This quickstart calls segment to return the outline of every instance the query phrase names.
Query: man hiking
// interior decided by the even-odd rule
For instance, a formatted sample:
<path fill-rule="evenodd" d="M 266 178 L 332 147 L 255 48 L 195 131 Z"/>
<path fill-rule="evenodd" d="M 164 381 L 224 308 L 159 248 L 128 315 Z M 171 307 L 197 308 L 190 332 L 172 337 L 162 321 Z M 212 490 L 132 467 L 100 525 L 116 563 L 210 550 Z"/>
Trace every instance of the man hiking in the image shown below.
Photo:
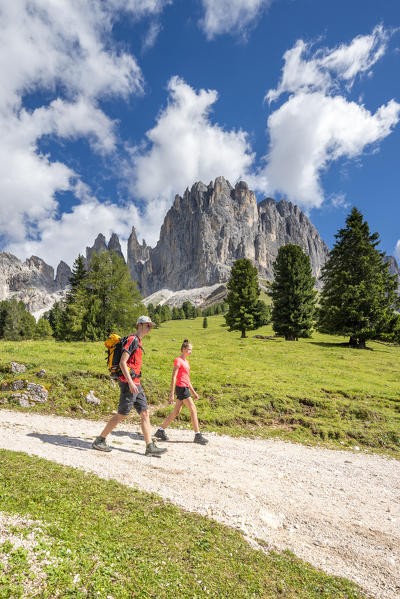
<path fill-rule="evenodd" d="M 160 448 L 152 441 L 149 414 L 146 396 L 140 382 L 142 358 L 142 349 L 141 342 L 143 337 L 150 332 L 154 324 L 148 316 L 140 316 L 137 321 L 137 329 L 135 334 L 129 336 L 126 340 L 123 347 L 120 363 L 122 374 L 119 378 L 120 394 L 118 413 L 113 416 L 106 425 L 100 436 L 97 437 L 92 444 L 92 448 L 100 451 L 107 452 L 111 451 L 111 447 L 106 444 L 106 437 L 119 423 L 127 417 L 133 406 L 141 417 L 141 428 L 144 438 L 146 446 L 145 454 L 158 456 L 166 452 L 167 448 Z"/>

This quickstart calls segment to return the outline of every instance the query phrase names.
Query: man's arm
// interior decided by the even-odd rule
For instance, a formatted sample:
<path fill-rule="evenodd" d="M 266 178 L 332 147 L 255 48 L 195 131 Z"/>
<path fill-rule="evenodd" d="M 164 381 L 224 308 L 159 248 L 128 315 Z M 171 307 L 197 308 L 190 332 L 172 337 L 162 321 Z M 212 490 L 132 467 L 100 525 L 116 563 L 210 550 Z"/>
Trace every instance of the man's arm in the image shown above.
<path fill-rule="evenodd" d="M 132 393 L 137 394 L 138 390 L 137 386 L 133 382 L 127 362 L 130 356 L 129 352 L 125 350 L 123 350 L 120 362 L 120 367 L 122 372 L 128 383 L 129 389 Z"/>

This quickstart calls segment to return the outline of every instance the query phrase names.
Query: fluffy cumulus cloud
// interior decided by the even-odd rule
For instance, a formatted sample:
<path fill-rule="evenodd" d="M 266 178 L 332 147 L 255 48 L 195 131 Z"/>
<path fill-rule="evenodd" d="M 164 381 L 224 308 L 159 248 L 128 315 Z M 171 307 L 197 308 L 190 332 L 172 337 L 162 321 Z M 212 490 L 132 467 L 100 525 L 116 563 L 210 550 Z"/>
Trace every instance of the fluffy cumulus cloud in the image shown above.
<path fill-rule="evenodd" d="M 144 200 L 147 206 L 148 224 L 152 223 L 152 232 L 158 234 L 161 220 L 175 193 L 183 193 L 186 187 L 199 180 L 206 183 L 222 174 L 233 183 L 242 177 L 248 180 L 252 167 L 254 158 L 246 133 L 241 130 L 228 131 L 212 122 L 210 112 L 218 97 L 216 90 L 195 90 L 179 77 L 173 77 L 168 83 L 169 99 L 167 107 L 160 113 L 156 125 L 147 132 L 145 145 L 132 149 L 132 162 L 127 169 L 127 177 L 131 178 L 131 190 L 134 195 Z"/>
<path fill-rule="evenodd" d="M 72 0 L 20 0 L 16 2 L 1 1 L 0 40 L 2 49 L 0 60 L 0 187 L 1 206 L 0 235 L 4 245 L 24 257 L 25 247 L 33 246 L 44 255 L 52 247 L 53 262 L 61 257 L 70 261 L 77 252 L 78 241 L 73 252 L 65 253 L 61 243 L 52 244 L 49 229 L 55 232 L 54 240 L 61 239 L 56 233 L 70 229 L 76 241 L 79 237 L 78 228 L 87 243 L 89 228 L 84 233 L 83 226 L 89 226 L 89 220 L 81 217 L 97 202 L 79 206 L 59 220 L 57 192 L 70 191 L 75 195 L 77 202 L 83 201 L 80 192 L 84 187 L 77 174 L 67 165 L 53 159 L 40 151 L 40 141 L 46 136 L 67 140 L 86 139 L 93 151 L 104 155 L 114 151 L 116 142 L 115 124 L 99 106 L 99 99 L 115 96 L 126 98 L 133 93 L 142 93 L 143 85 L 142 72 L 133 56 L 113 47 L 111 33 L 114 20 L 122 10 L 136 17 L 159 13 L 168 2 L 161 0 L 112 0 L 108 2 Z M 105 205 L 91 220 L 97 231 L 106 229 L 116 212 L 115 207 Z M 32 110 L 26 109 L 24 102 L 27 94 L 50 98 Z M 124 229 L 124 224 L 114 229 Z M 99 214 L 103 219 L 103 223 L 99 222 Z"/>
<path fill-rule="evenodd" d="M 280 191 L 290 199 L 306 208 L 318 207 L 325 201 L 320 181 L 321 173 L 333 162 L 341 158 L 354 158 L 361 155 L 366 148 L 381 141 L 390 134 L 400 117 L 400 104 L 392 99 L 372 113 L 361 104 L 348 100 L 348 94 L 356 77 L 364 73 L 370 73 L 373 65 L 384 55 L 389 35 L 381 26 L 377 26 L 370 35 L 358 36 L 349 45 L 342 45 L 334 49 L 321 49 L 311 55 L 311 48 L 301 40 L 285 53 L 282 77 L 278 87 L 269 91 L 265 98 L 270 102 L 278 100 L 282 94 L 290 94 L 283 104 L 271 114 L 268 120 L 268 131 L 270 138 L 270 146 L 264 174 L 272 191 Z"/>
<path fill-rule="evenodd" d="M 211 39 L 220 34 L 233 33 L 243 34 L 251 24 L 254 24 L 256 20 L 271 4 L 273 0 L 202 0 L 204 11 L 204 16 L 201 21 L 201 25 L 207 37 Z"/>
<path fill-rule="evenodd" d="M 88 195 L 80 204 L 76 205 L 72 211 L 63 213 L 60 219 L 55 220 L 49 211 L 42 216 L 40 239 L 34 240 L 24 239 L 10 243 L 9 252 L 22 256 L 38 255 L 48 263 L 56 266 L 60 259 L 64 260 L 71 265 L 79 253 L 84 253 L 86 246 L 92 245 L 99 232 L 103 233 L 108 241 L 112 233 L 117 232 L 121 239 L 125 239 L 130 235 L 132 225 L 138 218 L 137 210 L 132 202 L 126 206 L 117 206 L 110 203 L 102 203 Z M 79 188 L 74 188 L 75 193 L 79 195 Z M 58 259 L 54 260 L 55 251 Z"/>

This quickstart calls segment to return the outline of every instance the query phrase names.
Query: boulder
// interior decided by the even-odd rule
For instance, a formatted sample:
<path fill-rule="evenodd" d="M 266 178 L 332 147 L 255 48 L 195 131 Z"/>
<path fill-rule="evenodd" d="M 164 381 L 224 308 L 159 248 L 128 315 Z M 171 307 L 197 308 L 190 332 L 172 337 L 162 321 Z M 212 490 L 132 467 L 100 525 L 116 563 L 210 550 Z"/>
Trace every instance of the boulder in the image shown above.
<path fill-rule="evenodd" d="M 26 366 L 22 364 L 20 364 L 16 362 L 10 362 L 11 370 L 12 373 L 20 373 L 26 371 Z"/>
<path fill-rule="evenodd" d="M 100 399 L 95 396 L 93 390 L 90 390 L 88 394 L 85 397 L 86 402 L 93 405 L 99 405 L 100 403 Z"/>
<path fill-rule="evenodd" d="M 48 390 L 40 384 L 32 383 L 28 382 L 26 386 L 27 395 L 32 402 L 39 403 L 46 403 L 48 396 Z"/>
<path fill-rule="evenodd" d="M 22 390 L 25 386 L 25 381 L 21 380 L 23 379 L 19 379 L 11 383 L 11 390 L 16 391 Z"/>

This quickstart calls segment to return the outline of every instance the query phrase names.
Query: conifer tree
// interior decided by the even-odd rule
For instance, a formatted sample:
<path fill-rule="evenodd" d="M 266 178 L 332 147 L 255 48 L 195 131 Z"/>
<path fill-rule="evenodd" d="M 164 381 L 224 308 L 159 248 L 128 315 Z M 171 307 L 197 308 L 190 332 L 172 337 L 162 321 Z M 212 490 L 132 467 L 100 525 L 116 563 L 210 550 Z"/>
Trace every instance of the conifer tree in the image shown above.
<path fill-rule="evenodd" d="M 12 299 L 5 303 L 9 305 L 3 305 L 3 310 L 2 319 L 3 323 L 2 328 L 2 333 L 5 340 L 11 340 L 16 341 L 26 339 L 33 339 L 35 334 L 36 326 L 35 318 L 27 311 L 23 302 Z"/>
<path fill-rule="evenodd" d="M 136 283 L 131 280 L 128 267 L 122 258 L 112 251 L 93 254 L 89 270 L 84 283 L 87 295 L 86 312 L 83 320 L 82 331 L 84 340 L 97 340 L 102 339 L 112 332 L 121 333 L 127 333 L 135 327 L 137 318 L 140 314 L 146 312 L 140 293 L 136 286 Z"/>
<path fill-rule="evenodd" d="M 58 320 L 53 326 L 54 334 L 57 339 L 68 341 L 79 340 L 84 340 L 84 329 L 83 324 L 86 318 L 87 306 L 87 289 L 85 285 L 86 279 L 88 274 L 85 267 L 84 257 L 80 254 L 74 262 L 71 276 L 69 280 L 71 287 L 67 295 L 61 315 L 59 312 L 61 305 L 56 308 L 50 320 Z"/>
<path fill-rule="evenodd" d="M 203 319 L 203 328 L 208 328 L 208 321 L 206 315 Z"/>
<path fill-rule="evenodd" d="M 63 311 L 65 307 L 62 302 L 55 302 L 51 309 L 46 313 L 45 313 L 44 317 L 48 320 L 53 332 L 53 336 L 57 339 L 62 339 L 62 327 Z"/>
<path fill-rule="evenodd" d="M 384 254 L 377 249 L 379 242 L 379 233 L 371 233 L 367 222 L 363 220 L 363 216 L 357 208 L 353 208 L 346 220 L 346 227 L 337 231 L 335 244 L 323 269 L 321 278 L 324 285 L 320 298 L 319 325 L 320 331 L 349 337 L 349 343 L 351 347 L 366 348 L 366 340 L 378 338 L 388 333 L 394 322 L 394 311 L 399 305 L 399 298 L 396 293 L 396 277 L 389 275 L 388 264 L 384 260 Z"/>
<path fill-rule="evenodd" d="M 267 305 L 265 301 L 261 300 L 259 300 L 257 304 L 257 323 L 258 327 L 256 328 L 267 325 L 271 322 L 271 315 L 272 313 L 271 306 Z"/>
<path fill-rule="evenodd" d="M 36 324 L 36 328 L 34 337 L 36 338 L 34 339 L 44 339 L 49 338 L 53 336 L 53 331 L 51 326 L 49 322 L 46 318 L 42 317 L 41 317 Z"/>
<path fill-rule="evenodd" d="M 227 302 L 229 306 L 228 312 L 225 315 L 225 319 L 230 331 L 236 330 L 241 331 L 241 337 L 245 339 L 247 330 L 251 330 L 257 328 L 257 305 L 260 292 L 258 281 L 257 269 L 254 267 L 249 259 L 245 258 L 236 261 L 232 267 L 231 272 L 230 279 L 227 285 L 229 292 L 227 298 Z"/>
<path fill-rule="evenodd" d="M 87 275 L 87 272 L 85 266 L 85 261 L 82 255 L 79 254 L 73 265 L 71 276 L 69 279 L 69 284 L 70 282 L 72 293 L 76 288 L 80 287 Z"/>
<path fill-rule="evenodd" d="M 272 314 L 272 323 L 274 331 L 279 335 L 284 335 L 286 340 L 296 340 L 300 337 L 310 337 L 313 325 L 313 320 L 315 309 L 316 293 L 314 289 L 315 279 L 312 274 L 309 258 L 298 245 L 288 244 L 279 248 L 277 257 L 273 265 L 274 279 L 270 286 L 270 294 L 273 303 Z"/>

